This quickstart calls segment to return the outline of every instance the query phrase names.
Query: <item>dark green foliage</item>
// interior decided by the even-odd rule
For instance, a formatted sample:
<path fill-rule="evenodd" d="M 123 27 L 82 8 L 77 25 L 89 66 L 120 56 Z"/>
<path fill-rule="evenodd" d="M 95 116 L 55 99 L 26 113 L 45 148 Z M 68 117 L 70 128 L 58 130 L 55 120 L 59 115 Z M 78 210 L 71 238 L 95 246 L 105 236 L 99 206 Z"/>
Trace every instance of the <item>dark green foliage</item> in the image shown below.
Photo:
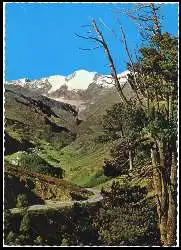
<path fill-rule="evenodd" d="M 103 170 L 104 168 L 104 173 L 106 176 L 110 176 L 115 177 L 121 174 L 127 173 L 128 171 L 128 163 L 129 165 L 128 158 L 128 151 L 133 144 L 131 143 L 129 143 L 129 141 L 125 139 L 124 139 L 120 141 L 119 144 L 112 148 L 110 152 L 113 159 L 111 160 L 105 160 L 104 163 Z"/>
<path fill-rule="evenodd" d="M 177 77 L 178 71 L 177 73 L 178 67 L 178 41 L 177 37 L 172 37 L 167 31 L 160 36 L 160 39 L 156 40 L 154 35 L 153 37 L 152 35 L 150 43 L 151 46 L 146 48 L 141 48 L 140 51 L 143 57 L 142 56 L 142 61 L 144 64 L 145 69 L 150 75 L 150 70 L 155 72 L 155 73 L 160 75 L 160 77 L 162 77 L 167 81 L 171 81 L 172 83 L 176 83 L 178 79 Z"/>
<path fill-rule="evenodd" d="M 151 104 L 155 103 L 155 107 L 157 107 L 157 111 L 168 112 L 167 102 L 170 95 L 175 100 L 177 99 L 178 81 L 178 40 L 176 37 L 172 37 L 169 33 L 165 32 L 160 37 L 160 39 L 155 39 L 155 36 L 152 36 L 149 45 L 145 47 L 140 48 L 140 53 L 137 61 L 134 65 L 134 68 L 137 73 L 137 81 L 139 82 L 141 94 L 147 99 L 149 99 Z M 134 80 L 132 67 L 128 63 L 128 68 L 131 72 L 129 76 L 129 82 L 131 86 L 134 86 Z M 161 105 L 161 101 L 163 102 Z"/>
<path fill-rule="evenodd" d="M 19 208 L 28 206 L 28 199 L 26 195 L 27 194 L 20 194 L 17 196 L 17 200 L 16 207 Z"/>
<path fill-rule="evenodd" d="M 11 230 L 12 226 L 11 224 L 11 220 L 12 216 L 10 211 L 8 211 L 10 210 L 5 208 L 4 213 L 4 238 L 7 238 L 7 242 L 10 242 L 10 244 L 13 239 L 14 235 L 14 234 Z"/>
<path fill-rule="evenodd" d="M 134 164 L 137 166 L 142 166 L 148 164 L 152 163 L 151 162 L 150 155 L 150 144 L 146 141 L 142 140 L 137 146 L 135 149 L 134 154 Z"/>
<path fill-rule="evenodd" d="M 141 139 L 141 132 L 148 122 L 148 119 L 144 111 L 140 106 L 135 103 L 134 109 L 132 109 L 126 105 L 122 103 L 114 104 L 111 109 L 107 111 L 107 114 L 103 116 L 102 125 L 106 134 L 100 136 L 100 141 L 106 140 L 107 142 L 109 139 L 114 140 L 118 139 L 117 145 L 111 148 L 110 154 L 112 158 L 104 161 L 104 173 L 106 176 L 110 176 L 114 177 L 128 172 L 129 166 L 129 152 L 131 151 L 132 156 L 133 160 L 140 150 L 139 148 Z M 136 163 L 134 160 L 134 165 L 138 163 L 140 159 L 136 159 Z"/>
<path fill-rule="evenodd" d="M 130 187 L 129 185 L 121 186 L 118 183 L 114 182 L 110 192 L 103 191 L 104 200 L 100 203 L 88 207 L 84 205 L 75 204 L 72 208 L 61 209 L 55 212 L 50 212 L 27 214 L 20 218 L 8 214 L 6 217 L 6 228 L 5 241 L 7 245 L 10 240 L 12 245 L 20 244 L 21 245 L 48 245 L 57 246 L 87 245 L 91 246 L 98 245 L 158 245 L 159 237 L 158 233 L 156 229 L 157 225 L 154 202 L 145 199 L 146 189 L 138 186 Z"/>
<path fill-rule="evenodd" d="M 10 231 L 5 238 L 5 245 L 12 245 L 10 246 L 15 245 L 16 237 L 17 237 L 15 233 L 11 231 Z"/>
<path fill-rule="evenodd" d="M 28 141 L 24 139 L 20 140 L 22 141 L 17 140 L 9 135 L 6 131 L 5 134 L 5 145 L 4 143 L 5 151 L 5 155 L 11 154 L 16 152 L 19 151 L 23 151 L 28 149 L 29 148 L 33 148 L 34 146 L 33 144 Z"/>
<path fill-rule="evenodd" d="M 161 140 L 169 140 L 174 137 L 177 133 L 177 114 L 178 76 L 178 40 L 176 37 L 172 37 L 169 33 L 165 32 L 160 37 L 160 39 L 156 39 L 153 35 L 148 46 L 140 48 L 140 52 L 139 57 L 137 61 L 134 65 L 134 68 L 137 73 L 137 80 L 141 86 L 139 89 L 144 98 L 147 99 L 147 105 L 145 112 L 147 117 L 148 123 L 144 127 L 144 132 L 149 133 L 153 138 Z M 134 80 L 132 66 L 128 64 L 128 68 L 131 72 L 128 80 L 131 86 L 134 86 Z"/>
<path fill-rule="evenodd" d="M 72 210 L 71 216 L 66 218 L 64 222 L 64 224 L 61 228 L 61 234 L 63 237 L 63 242 L 61 243 L 65 244 L 65 242 L 68 246 L 75 245 L 92 245 L 96 244 L 98 239 L 98 235 L 96 231 L 93 227 L 93 214 L 90 214 L 90 210 L 87 208 L 78 204 L 75 204 Z"/>
<path fill-rule="evenodd" d="M 22 245 L 28 245 L 30 242 L 30 235 L 31 225 L 30 218 L 28 214 L 29 213 L 25 213 L 25 214 L 22 219 L 21 222 L 20 227 L 19 229 L 20 233 L 17 238 L 15 242 L 17 243 L 15 244 Z"/>
<path fill-rule="evenodd" d="M 46 162 L 46 161 L 39 156 L 37 155 L 39 154 L 35 153 L 31 152 L 33 153 L 24 153 L 21 155 L 19 164 L 21 167 L 22 168 L 26 170 L 33 171 L 44 174 L 47 174 L 55 177 L 62 178 L 63 170 L 59 167 L 55 167 Z"/>
<path fill-rule="evenodd" d="M 134 166 L 140 165 L 141 164 L 145 164 L 150 162 L 150 146 L 140 140 L 136 141 L 136 138 L 134 142 L 130 139 L 122 138 L 112 147 L 110 151 L 111 159 L 105 159 L 103 169 L 104 169 L 104 173 L 106 176 L 110 176 L 115 177 L 123 174 L 127 174 L 129 171 L 129 150 L 131 150 L 133 159 Z"/>
<path fill-rule="evenodd" d="M 159 235 L 157 231 L 157 226 L 156 213 L 155 208 L 152 203 L 145 199 L 146 189 L 138 186 L 130 187 L 129 185 L 121 186 L 120 187 L 119 183 L 114 182 L 111 188 L 110 192 L 103 191 L 104 199 L 95 220 L 95 227 L 97 228 L 102 245 L 132 245 L 130 246 L 139 245 L 157 245 L 159 242 Z"/>
<path fill-rule="evenodd" d="M 111 177 L 105 176 L 105 175 L 103 170 L 99 171 L 98 171 L 91 179 L 86 185 L 86 187 L 93 187 L 105 182 L 111 179 L 109 178 Z"/>
<path fill-rule="evenodd" d="M 64 245 L 68 246 L 75 245 L 93 245 L 97 244 L 98 240 L 98 235 L 93 225 L 93 219 L 97 209 L 96 207 L 90 208 L 76 204 L 73 208 L 69 209 L 63 209 L 56 212 L 49 212 L 42 214 L 34 213 L 36 214 L 29 214 L 25 213 L 21 218 L 13 217 L 9 217 L 6 220 L 6 225 L 5 244 L 9 244 L 16 245 L 18 244 L 23 245 L 46 245 L 57 246 Z"/>
<path fill-rule="evenodd" d="M 5 223 L 6 226 L 4 230 L 4 237 L 5 245 L 29 245 L 31 240 L 30 232 L 31 230 L 31 225 L 30 218 L 27 212 L 26 211 L 22 218 L 16 218 L 6 211 L 5 213 L 6 215 L 6 219 Z M 7 226 L 8 224 L 8 228 Z"/>
<path fill-rule="evenodd" d="M 135 105 L 134 109 L 131 109 L 127 106 L 122 103 L 118 103 L 114 105 L 113 105 L 111 109 L 107 110 L 107 113 L 103 116 L 102 123 L 106 136 L 107 135 L 113 139 L 117 139 L 121 137 L 125 137 L 130 138 L 134 137 L 138 134 L 139 134 L 141 130 L 145 125 L 147 123 L 147 119 L 145 115 L 144 111 L 142 108 L 135 104 Z"/>
<path fill-rule="evenodd" d="M 36 196 L 32 190 L 34 187 L 34 185 L 32 181 L 31 180 L 27 180 L 26 186 L 24 182 L 20 182 L 19 178 L 9 175 L 5 173 L 4 184 L 4 193 L 5 191 L 4 204 L 5 208 L 13 208 L 17 206 L 26 206 L 28 202 L 28 204 L 42 204 L 43 202 L 40 198 Z"/>
<path fill-rule="evenodd" d="M 45 245 L 45 241 L 44 240 L 41 236 L 37 236 L 37 237 L 34 241 L 34 245 L 40 245 L 41 246 Z"/>

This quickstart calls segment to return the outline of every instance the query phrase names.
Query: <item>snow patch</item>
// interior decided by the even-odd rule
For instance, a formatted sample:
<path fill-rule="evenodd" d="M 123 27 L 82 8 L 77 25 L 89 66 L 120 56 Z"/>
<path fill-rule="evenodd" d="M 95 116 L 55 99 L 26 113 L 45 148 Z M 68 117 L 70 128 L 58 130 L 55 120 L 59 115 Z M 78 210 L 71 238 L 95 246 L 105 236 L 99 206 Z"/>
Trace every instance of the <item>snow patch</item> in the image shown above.
<path fill-rule="evenodd" d="M 56 75 L 52 76 L 51 76 L 47 78 L 48 82 L 50 83 L 52 87 L 51 88 L 48 92 L 49 93 L 53 92 L 57 90 L 63 85 L 66 83 L 65 78 L 64 76 Z"/>
<path fill-rule="evenodd" d="M 48 87 L 49 90 L 48 93 L 52 93 L 59 89 L 60 89 L 61 86 L 66 85 L 68 88 L 68 90 L 73 90 L 75 91 L 80 89 L 82 90 L 86 90 L 90 84 L 96 84 L 100 86 L 108 88 L 113 86 L 114 83 L 112 78 L 111 75 L 99 75 L 98 73 L 94 72 L 90 72 L 86 70 L 83 69 L 75 71 L 73 74 L 67 75 L 69 76 L 54 75 L 47 77 L 42 78 L 38 80 L 28 80 L 25 78 L 17 80 L 7 81 L 10 83 L 12 83 L 16 85 L 32 87 L 37 88 L 41 88 L 41 89 L 45 87 L 45 91 Z M 118 74 L 118 78 L 120 82 L 120 84 L 124 84 L 127 80 L 127 76 L 129 72 L 128 69 L 120 74 Z"/>
<path fill-rule="evenodd" d="M 89 72 L 85 70 L 78 70 L 77 72 L 76 70 L 74 77 L 67 81 L 68 90 L 69 89 L 71 90 L 76 89 L 80 89 L 84 90 L 87 89 L 90 84 L 93 80 L 96 73 L 97 72 Z"/>

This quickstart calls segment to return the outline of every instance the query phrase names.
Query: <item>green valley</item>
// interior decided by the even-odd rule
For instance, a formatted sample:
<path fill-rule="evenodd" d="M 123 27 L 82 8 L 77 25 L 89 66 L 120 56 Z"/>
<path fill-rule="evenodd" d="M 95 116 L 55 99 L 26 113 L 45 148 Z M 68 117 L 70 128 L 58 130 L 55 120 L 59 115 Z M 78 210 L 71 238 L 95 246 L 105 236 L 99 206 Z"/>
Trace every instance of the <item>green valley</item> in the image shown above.
<path fill-rule="evenodd" d="M 14 76 L 10 74 L 4 84 L 4 187 L 4 242 L 5 246 L 133 246 L 159 247 L 170 246 L 178 246 L 178 168 L 179 164 L 178 121 L 178 37 L 166 31 L 173 28 L 174 18 L 163 22 L 160 16 L 172 13 L 171 6 L 152 3 L 145 4 L 137 3 L 135 5 L 118 3 L 118 7 L 101 3 L 95 12 L 94 5 L 77 4 L 68 9 L 64 4 L 12 5 L 8 3 L 9 17 L 16 17 L 10 26 L 6 24 L 6 29 L 15 31 L 8 40 L 18 46 L 18 38 L 23 43 L 17 59 L 10 48 L 7 54 L 12 65 L 6 72 L 14 72 Z M 92 51 L 92 57 L 75 51 L 77 47 L 85 53 Z M 29 58 L 24 50 L 25 45 L 30 53 Z M 79 31 L 75 31 L 77 25 L 81 25 Z M 41 34 L 41 42 L 35 38 Z M 84 19 L 90 15 L 96 18 Z M 28 25 L 23 26 L 28 18 Z M 78 40 L 73 40 L 73 33 Z M 88 48 L 90 42 L 95 44 Z M 89 24 L 81 23 L 89 20 Z M 49 18 L 49 13 L 54 14 Z M 85 64 L 85 69 L 80 68 Z M 37 31 L 36 37 L 33 31 Z M 105 57 L 101 58 L 101 52 Z M 19 75 L 23 78 L 17 79 Z"/>

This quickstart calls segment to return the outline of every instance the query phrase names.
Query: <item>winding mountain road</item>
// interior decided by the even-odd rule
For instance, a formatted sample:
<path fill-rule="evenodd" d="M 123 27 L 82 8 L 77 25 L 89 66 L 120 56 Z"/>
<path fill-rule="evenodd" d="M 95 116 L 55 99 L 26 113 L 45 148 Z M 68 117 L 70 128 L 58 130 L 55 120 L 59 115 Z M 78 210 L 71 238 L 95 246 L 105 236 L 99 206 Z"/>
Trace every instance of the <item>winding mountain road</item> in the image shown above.
<path fill-rule="evenodd" d="M 47 200 L 46 199 L 45 204 L 36 205 L 32 205 L 28 207 L 27 206 L 27 211 L 42 211 L 62 208 L 64 207 L 71 206 L 77 203 L 80 204 L 86 204 L 95 203 L 102 200 L 103 198 L 103 197 L 100 190 L 96 190 L 91 188 L 85 188 L 89 191 L 93 192 L 94 194 L 94 196 L 86 200 L 80 200 L 64 201 L 57 201 Z M 18 214 L 24 211 L 24 208 L 12 208 L 10 210 L 12 214 Z"/>

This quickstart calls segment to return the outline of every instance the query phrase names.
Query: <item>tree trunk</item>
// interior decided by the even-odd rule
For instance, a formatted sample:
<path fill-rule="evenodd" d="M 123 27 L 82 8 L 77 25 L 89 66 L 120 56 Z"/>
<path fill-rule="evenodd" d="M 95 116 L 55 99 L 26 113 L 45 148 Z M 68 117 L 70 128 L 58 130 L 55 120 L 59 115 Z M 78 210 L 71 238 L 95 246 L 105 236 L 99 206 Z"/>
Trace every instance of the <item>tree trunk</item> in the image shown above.
<path fill-rule="evenodd" d="M 169 191 L 169 208 L 168 213 L 167 230 L 167 241 L 166 245 L 169 246 L 177 245 L 176 244 L 176 230 L 177 220 L 176 222 L 177 214 L 177 204 L 175 200 L 172 188 L 170 188 Z"/>
<path fill-rule="evenodd" d="M 151 156 L 153 167 L 153 181 L 155 194 L 157 197 L 157 211 L 159 220 L 160 240 L 162 245 L 166 245 L 167 243 L 167 230 L 168 210 L 168 194 L 167 179 L 166 172 L 163 170 L 165 169 L 164 162 L 164 156 L 165 154 L 164 145 L 162 142 L 158 142 L 158 148 L 155 147 L 155 149 L 151 149 Z"/>
<path fill-rule="evenodd" d="M 153 168 L 153 181 L 155 194 L 157 197 L 157 211 L 159 220 L 160 240 L 162 245 L 167 246 L 171 246 L 176 245 L 176 227 L 177 205 L 176 193 L 177 179 L 177 157 L 176 148 L 172 148 L 168 145 L 172 143 L 171 142 L 167 145 L 161 141 L 157 141 L 157 147 L 151 149 L 151 156 Z"/>
<path fill-rule="evenodd" d="M 132 156 L 132 152 L 133 151 L 129 150 L 129 170 L 132 171 L 133 167 L 133 161 Z"/>
<path fill-rule="evenodd" d="M 162 191 L 161 181 L 161 177 L 159 169 L 157 165 L 156 157 L 156 153 L 154 149 L 151 149 L 151 157 L 153 168 L 153 182 L 155 194 L 157 197 L 157 210 L 159 218 L 160 218 L 161 203 Z"/>
<path fill-rule="evenodd" d="M 172 156 L 172 161 L 170 178 L 169 193 L 169 206 L 168 213 L 167 232 L 167 245 L 170 246 L 176 245 L 176 232 L 177 220 L 176 222 L 177 214 L 177 164 L 176 153 L 173 153 Z"/>

